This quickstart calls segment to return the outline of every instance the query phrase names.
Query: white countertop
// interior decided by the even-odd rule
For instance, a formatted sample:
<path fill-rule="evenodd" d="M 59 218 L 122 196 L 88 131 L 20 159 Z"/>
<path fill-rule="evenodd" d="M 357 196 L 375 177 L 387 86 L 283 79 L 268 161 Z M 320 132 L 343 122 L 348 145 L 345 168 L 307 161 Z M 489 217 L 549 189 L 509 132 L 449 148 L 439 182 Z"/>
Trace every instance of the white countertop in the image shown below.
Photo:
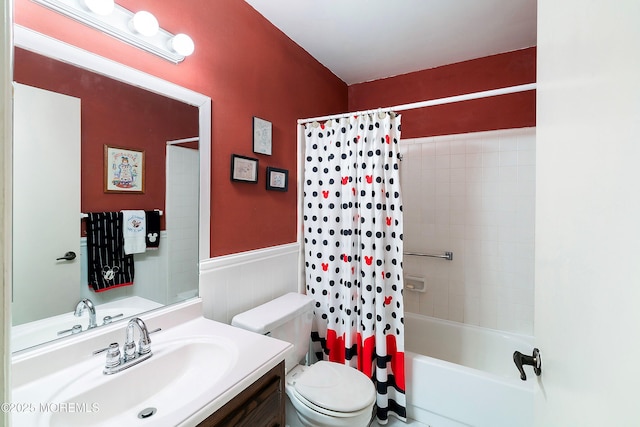
<path fill-rule="evenodd" d="M 145 426 L 195 426 L 221 407 L 283 360 L 292 348 L 291 344 L 203 318 L 201 314 L 201 303 L 198 299 L 191 302 L 183 303 L 166 311 L 141 316 L 150 331 L 162 327 L 161 331 L 151 335 L 152 349 L 157 348 L 160 354 L 180 340 L 206 338 L 229 344 L 233 350 L 233 364 L 211 387 L 189 399 L 189 403 L 178 412 L 158 410 L 157 414 L 145 420 L 134 419 L 130 425 L 140 422 Z M 62 342 L 40 347 L 28 352 L 22 352 L 14 356 L 12 368 L 12 404 L 22 404 L 23 411 L 14 411 L 12 420 L 15 427 L 45 426 L 49 424 L 50 411 L 41 412 L 42 405 L 47 403 L 62 404 L 66 402 L 50 402 L 74 378 L 95 378 L 96 383 L 102 381 L 102 369 L 104 365 L 104 355 L 91 356 L 92 351 L 106 346 L 112 342 L 124 343 L 126 321 L 104 327 L 97 333 L 89 332 Z M 125 384 L 136 390 L 136 366 L 109 377 L 131 378 L 131 384 Z M 141 362 L 138 367 L 151 361 L 154 358 Z M 131 408 L 137 413 L 141 408 Z M 100 402 L 96 402 L 99 411 Z M 102 417 L 96 416 L 96 422 Z"/>

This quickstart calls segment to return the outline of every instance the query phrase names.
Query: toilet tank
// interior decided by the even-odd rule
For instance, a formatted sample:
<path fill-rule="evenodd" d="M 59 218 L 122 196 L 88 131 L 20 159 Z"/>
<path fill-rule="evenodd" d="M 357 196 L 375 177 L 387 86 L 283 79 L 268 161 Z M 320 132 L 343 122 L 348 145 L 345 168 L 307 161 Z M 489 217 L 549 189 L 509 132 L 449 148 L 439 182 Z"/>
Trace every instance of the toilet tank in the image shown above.
<path fill-rule="evenodd" d="M 285 368 L 287 372 L 303 360 L 309 348 L 314 299 L 306 295 L 295 293 L 289 293 L 233 317 L 231 324 L 237 327 L 273 337 L 290 343 L 294 346 L 294 350 L 285 360 Z"/>

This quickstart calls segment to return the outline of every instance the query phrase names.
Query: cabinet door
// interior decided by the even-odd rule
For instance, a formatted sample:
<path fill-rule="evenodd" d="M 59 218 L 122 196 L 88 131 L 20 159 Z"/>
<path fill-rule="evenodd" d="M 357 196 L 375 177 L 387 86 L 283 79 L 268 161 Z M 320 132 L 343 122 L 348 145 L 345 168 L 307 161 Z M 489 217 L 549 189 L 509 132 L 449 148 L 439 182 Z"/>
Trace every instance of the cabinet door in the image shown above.
<path fill-rule="evenodd" d="M 200 424 L 198 427 L 285 427 L 285 408 L 284 383 L 285 379 L 284 362 L 281 363 L 263 376 Z"/>

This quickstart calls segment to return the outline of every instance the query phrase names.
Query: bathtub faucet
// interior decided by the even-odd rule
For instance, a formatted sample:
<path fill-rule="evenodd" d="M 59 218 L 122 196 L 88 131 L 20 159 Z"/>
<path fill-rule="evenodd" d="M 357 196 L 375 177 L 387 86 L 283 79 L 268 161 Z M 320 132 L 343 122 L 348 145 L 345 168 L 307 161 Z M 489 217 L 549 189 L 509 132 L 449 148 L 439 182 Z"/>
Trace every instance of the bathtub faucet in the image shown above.
<path fill-rule="evenodd" d="M 534 372 L 537 376 L 541 376 L 541 363 L 542 365 L 539 349 L 534 347 L 532 356 L 524 355 L 518 351 L 514 351 L 513 358 L 514 362 L 520 373 L 521 380 L 526 381 L 527 378 L 522 365 L 529 365 L 533 366 Z"/>
<path fill-rule="evenodd" d="M 95 307 L 93 303 L 90 299 L 86 298 L 78 302 L 74 312 L 74 316 L 79 317 L 83 315 L 86 309 L 89 313 L 89 322 L 88 329 L 95 328 L 97 326 L 96 319 L 96 312 Z"/>

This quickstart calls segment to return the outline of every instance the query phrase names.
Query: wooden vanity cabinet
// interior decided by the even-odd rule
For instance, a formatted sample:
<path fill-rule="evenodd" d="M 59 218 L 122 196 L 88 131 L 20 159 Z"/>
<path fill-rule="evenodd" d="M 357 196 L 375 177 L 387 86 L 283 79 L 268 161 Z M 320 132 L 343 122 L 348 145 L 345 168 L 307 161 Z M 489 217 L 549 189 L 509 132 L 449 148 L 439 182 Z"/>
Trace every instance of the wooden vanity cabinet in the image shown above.
<path fill-rule="evenodd" d="M 220 427 L 224 426 L 235 427 L 245 426 L 250 427 L 285 427 L 285 370 L 283 361 L 264 375 L 201 423 L 198 427 Z"/>

